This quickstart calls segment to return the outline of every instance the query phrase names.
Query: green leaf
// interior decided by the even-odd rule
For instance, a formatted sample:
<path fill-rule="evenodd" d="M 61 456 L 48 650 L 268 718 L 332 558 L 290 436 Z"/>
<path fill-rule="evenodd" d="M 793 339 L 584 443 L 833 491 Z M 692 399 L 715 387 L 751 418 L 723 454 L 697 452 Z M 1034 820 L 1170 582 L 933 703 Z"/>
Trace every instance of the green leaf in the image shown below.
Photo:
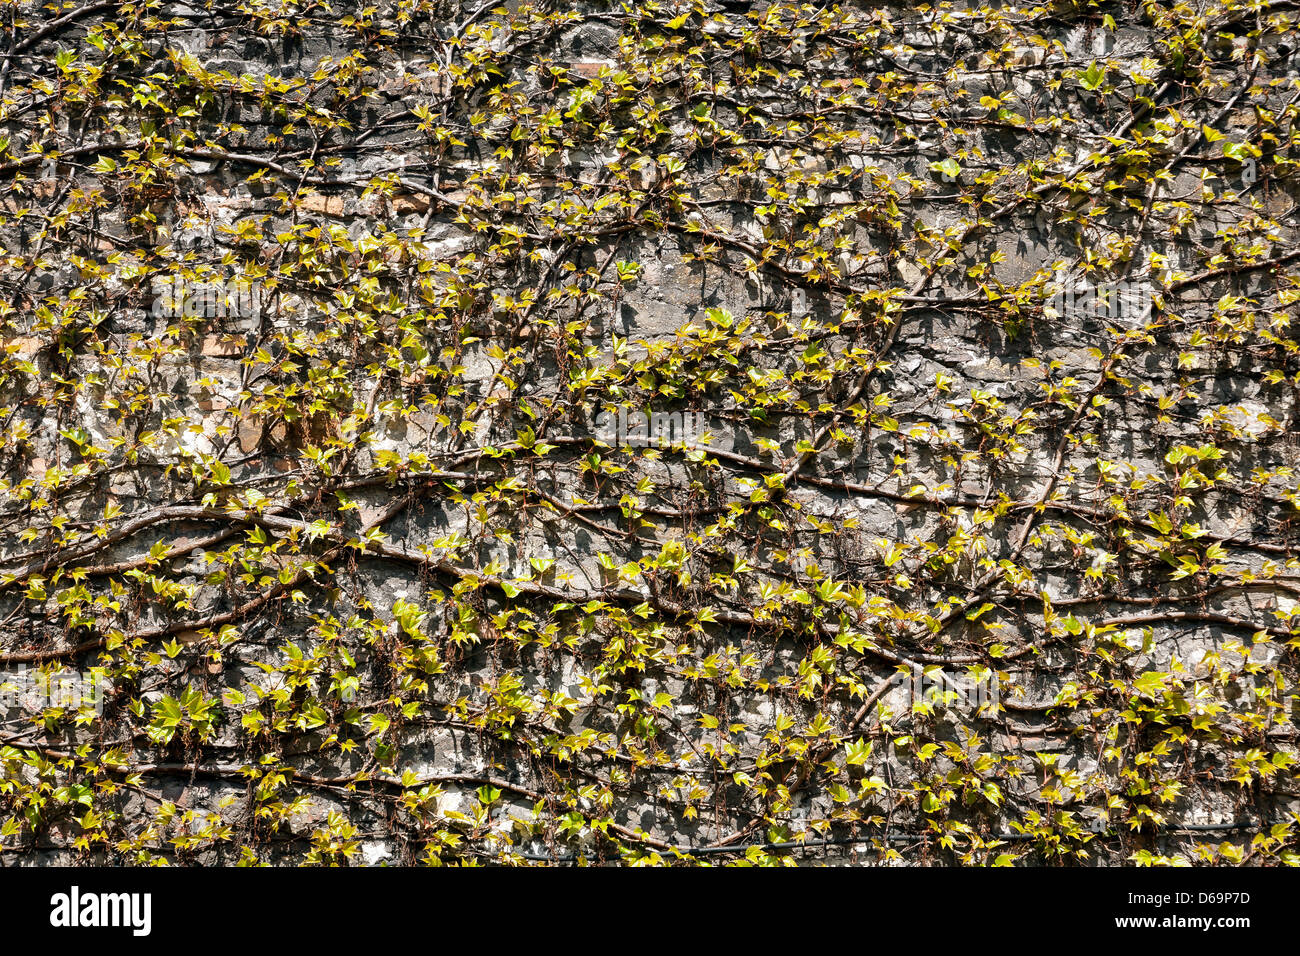
<path fill-rule="evenodd" d="M 954 180 L 960 175 L 962 168 L 960 164 L 954 159 L 950 157 L 938 162 L 931 162 L 929 165 L 932 170 L 941 174 L 950 180 Z"/>
<path fill-rule="evenodd" d="M 1098 89 L 1104 81 L 1107 71 L 1105 66 L 1101 66 L 1094 60 L 1087 70 L 1080 74 L 1079 79 L 1080 84 L 1085 89 L 1089 91 L 1094 91 Z"/>

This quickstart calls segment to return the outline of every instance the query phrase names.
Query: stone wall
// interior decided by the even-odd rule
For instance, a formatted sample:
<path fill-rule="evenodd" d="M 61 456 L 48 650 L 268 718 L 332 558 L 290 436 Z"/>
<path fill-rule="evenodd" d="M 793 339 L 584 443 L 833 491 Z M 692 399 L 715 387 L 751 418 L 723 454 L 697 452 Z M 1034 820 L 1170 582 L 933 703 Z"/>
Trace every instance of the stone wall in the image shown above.
<path fill-rule="evenodd" d="M 444 862 L 1003 863 L 1294 862 L 1295 486 L 1297 240 L 1295 15 L 1285 6 L 1052 5 L 837 6 L 381 3 L 363 8 L 213 2 L 143 9 L 128 3 L 32 11 L 8 30 L 3 74 L 3 437 L 0 459 L 0 660 L 16 686 L 0 729 L 0 853 L 6 863 Z M 70 704 L 32 683 L 33 670 L 66 671 L 103 690 Z"/>

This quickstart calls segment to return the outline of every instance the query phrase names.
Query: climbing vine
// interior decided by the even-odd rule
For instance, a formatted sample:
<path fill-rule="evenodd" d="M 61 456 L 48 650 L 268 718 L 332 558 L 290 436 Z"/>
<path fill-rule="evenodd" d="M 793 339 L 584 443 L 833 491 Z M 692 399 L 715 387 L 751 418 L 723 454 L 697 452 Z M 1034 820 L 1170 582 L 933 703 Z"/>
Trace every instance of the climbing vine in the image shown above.
<path fill-rule="evenodd" d="M 896 4 L 382 0 L 366 8 L 317 0 L 5 2 L 0 27 L 0 693 L 0 861 L 131 864 L 797 864 L 837 859 L 918 864 L 1297 864 L 1295 689 L 1300 630 L 1296 427 L 1300 348 L 1289 332 L 1300 292 L 1298 7 L 1287 0 Z"/>

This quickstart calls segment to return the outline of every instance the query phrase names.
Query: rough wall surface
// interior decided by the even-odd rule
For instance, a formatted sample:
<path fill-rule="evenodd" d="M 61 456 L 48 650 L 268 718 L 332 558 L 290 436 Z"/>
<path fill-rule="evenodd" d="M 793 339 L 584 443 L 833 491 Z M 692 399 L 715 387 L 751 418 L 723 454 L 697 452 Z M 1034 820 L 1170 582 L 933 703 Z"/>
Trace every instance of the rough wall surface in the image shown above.
<path fill-rule="evenodd" d="M 868 5 L 375 2 L 107 3 L 11 5 L 0 42 L 2 433 L 0 477 L 0 659 L 9 687 L 0 726 L 0 860 L 7 864 L 452 863 L 1296 863 L 1296 443 L 1300 363 L 1289 325 L 1299 296 L 1296 5 L 1286 2 Z"/>

